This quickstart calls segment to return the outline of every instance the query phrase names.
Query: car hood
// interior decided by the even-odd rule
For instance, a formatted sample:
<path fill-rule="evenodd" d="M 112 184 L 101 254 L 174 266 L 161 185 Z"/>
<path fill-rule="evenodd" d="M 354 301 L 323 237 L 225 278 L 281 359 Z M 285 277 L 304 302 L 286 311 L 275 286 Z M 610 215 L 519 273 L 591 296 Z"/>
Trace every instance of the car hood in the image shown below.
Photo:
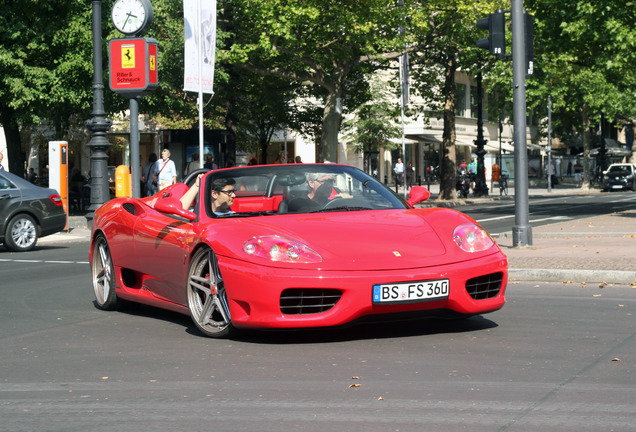
<path fill-rule="evenodd" d="M 234 219 L 232 224 L 226 224 L 216 238 L 225 246 L 233 245 L 224 252 L 237 258 L 252 261 L 258 259 L 260 264 L 278 266 L 274 263 L 247 256 L 242 250 L 243 243 L 251 238 L 264 235 L 276 235 L 298 241 L 311 248 L 324 259 L 317 267 L 328 270 L 364 270 L 368 271 L 415 268 L 448 264 L 474 258 L 478 254 L 469 254 L 461 250 L 452 240 L 453 231 L 456 226 L 473 220 L 458 212 L 447 209 L 411 209 L 407 210 L 386 210 L 288 215 Z M 495 253 L 499 249 L 495 246 L 485 254 Z M 232 235 L 227 237 L 222 234 L 232 231 Z"/>

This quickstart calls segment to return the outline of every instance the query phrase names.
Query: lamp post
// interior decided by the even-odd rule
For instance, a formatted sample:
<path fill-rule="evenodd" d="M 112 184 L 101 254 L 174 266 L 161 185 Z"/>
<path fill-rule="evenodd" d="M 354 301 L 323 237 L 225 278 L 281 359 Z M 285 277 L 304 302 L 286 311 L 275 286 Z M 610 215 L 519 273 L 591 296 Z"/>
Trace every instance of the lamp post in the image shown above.
<path fill-rule="evenodd" d="M 482 89 L 482 75 L 480 71 L 477 77 L 477 138 L 474 142 L 477 147 L 476 153 L 477 157 L 477 165 L 476 180 L 474 194 L 476 196 L 488 196 L 488 189 L 485 177 L 485 172 L 484 155 L 487 153 L 484 147 L 487 142 L 484 138 L 483 131 L 483 112 Z"/>
<path fill-rule="evenodd" d="M 88 226 L 91 228 L 95 210 L 109 199 L 108 170 L 107 166 L 108 156 L 105 152 L 111 145 L 106 138 L 106 134 L 112 124 L 111 120 L 107 119 L 105 115 L 104 104 L 103 68 L 102 59 L 102 30 L 101 26 L 102 16 L 102 9 L 101 0 L 93 0 L 92 5 L 93 64 L 93 103 L 92 118 L 86 122 L 87 128 L 91 131 L 92 137 L 87 146 L 91 152 L 91 195 L 90 204 L 86 217 Z"/>

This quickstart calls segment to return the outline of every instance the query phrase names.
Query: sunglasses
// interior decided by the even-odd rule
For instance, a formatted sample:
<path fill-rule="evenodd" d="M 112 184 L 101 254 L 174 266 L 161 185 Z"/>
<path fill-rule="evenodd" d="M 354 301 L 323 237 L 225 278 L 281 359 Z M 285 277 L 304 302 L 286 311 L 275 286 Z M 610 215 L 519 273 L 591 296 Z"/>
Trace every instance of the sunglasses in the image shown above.
<path fill-rule="evenodd" d="M 234 195 L 236 194 L 235 189 L 231 189 L 233 190 L 220 190 L 216 192 L 218 192 L 226 194 L 228 196 Z"/>
<path fill-rule="evenodd" d="M 332 183 L 336 180 L 332 179 L 317 179 L 312 181 L 322 184 L 320 185 L 327 183 Z"/>

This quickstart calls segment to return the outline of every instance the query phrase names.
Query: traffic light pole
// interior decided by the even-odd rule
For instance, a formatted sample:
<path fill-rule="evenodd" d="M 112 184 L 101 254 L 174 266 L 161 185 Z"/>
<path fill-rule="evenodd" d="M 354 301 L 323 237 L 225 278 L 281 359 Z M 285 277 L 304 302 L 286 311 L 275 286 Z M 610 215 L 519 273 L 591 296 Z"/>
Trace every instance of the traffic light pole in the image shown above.
<path fill-rule="evenodd" d="M 526 64 L 526 55 L 523 4 L 523 0 L 511 0 L 513 75 L 513 105 L 514 127 L 514 147 L 515 155 L 514 159 L 515 173 L 515 224 L 512 229 L 513 247 L 532 246 L 532 231 L 529 221 L 528 180 L 528 164 L 526 138 L 526 95 L 525 86 Z"/>

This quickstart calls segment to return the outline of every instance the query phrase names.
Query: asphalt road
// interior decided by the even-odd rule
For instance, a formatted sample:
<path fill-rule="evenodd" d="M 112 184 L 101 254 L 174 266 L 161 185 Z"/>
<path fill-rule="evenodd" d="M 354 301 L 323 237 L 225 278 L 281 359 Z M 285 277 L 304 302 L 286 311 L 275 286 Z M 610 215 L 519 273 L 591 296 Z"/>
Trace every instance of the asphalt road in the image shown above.
<path fill-rule="evenodd" d="M 524 283 L 509 284 L 506 305 L 500 311 L 460 321 L 429 321 L 303 332 L 251 332 L 231 341 L 202 338 L 187 317 L 146 307 L 133 308 L 119 312 L 101 312 L 94 307 L 87 256 L 87 242 L 42 247 L 28 254 L 0 253 L 0 430 L 5 431 L 173 431 L 177 430 L 254 431 L 537 431 L 633 431 L 636 420 L 633 406 L 636 401 L 636 288 Z"/>
<path fill-rule="evenodd" d="M 636 205 L 636 192 L 618 192 L 616 193 L 603 193 L 572 195 L 558 195 L 556 192 L 554 197 L 538 197 L 529 199 L 529 221 L 532 228 L 564 221 L 613 213 L 633 209 Z M 512 199 L 457 207 L 457 209 L 471 216 L 478 222 L 490 233 L 495 236 L 505 232 L 510 232 L 515 222 L 515 203 Z"/>

